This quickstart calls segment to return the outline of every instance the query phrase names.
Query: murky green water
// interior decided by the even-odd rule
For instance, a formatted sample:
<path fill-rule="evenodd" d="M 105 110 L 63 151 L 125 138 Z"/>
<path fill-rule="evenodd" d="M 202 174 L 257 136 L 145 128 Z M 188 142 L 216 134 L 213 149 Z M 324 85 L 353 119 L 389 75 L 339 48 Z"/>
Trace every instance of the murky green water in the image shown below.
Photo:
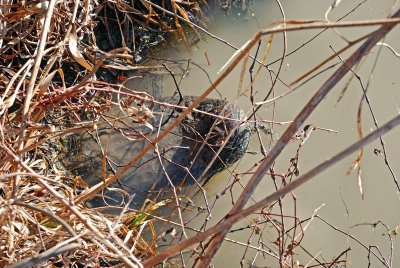
<path fill-rule="evenodd" d="M 364 148 L 362 164 L 363 200 L 360 195 L 356 171 L 347 177 L 346 173 L 355 158 L 355 154 L 331 168 L 294 192 L 297 201 L 295 208 L 292 196 L 284 197 L 282 213 L 275 205 L 273 212 L 285 214 L 285 229 L 293 227 L 295 214 L 301 221 L 310 218 L 317 208 L 318 214 L 332 225 L 352 235 L 365 246 L 376 246 L 388 259 L 391 247 L 386 229 L 381 225 L 372 225 L 380 221 L 387 225 L 392 233 L 400 223 L 400 196 L 382 156 L 374 154 L 374 148 L 382 149 L 378 141 Z M 351 75 L 347 75 L 322 102 L 305 123 L 335 130 L 339 133 L 318 130 L 313 133 L 301 149 L 298 166 L 301 175 L 325 159 L 357 140 L 356 120 L 358 105 L 363 92 L 358 80 L 353 79 L 341 101 L 337 103 L 338 96 Z M 183 95 L 200 95 L 210 84 L 205 70 L 213 82 L 217 77 L 217 72 L 235 51 L 216 39 L 206 36 L 189 53 L 183 46 L 174 50 L 160 53 L 165 57 L 184 60 L 179 69 L 170 62 L 166 62 L 176 74 Z M 296 247 L 293 259 L 303 264 L 316 265 L 313 255 L 320 263 L 329 262 L 350 247 L 347 256 L 347 267 L 367 267 L 370 259 L 371 267 L 384 267 L 372 254 L 368 259 L 368 250 L 353 239 L 337 231 L 319 219 L 315 219 L 308 225 L 301 243 L 302 248 Z M 239 243 L 249 243 L 254 247 L 277 252 L 277 247 L 274 243 L 277 237 L 277 230 L 268 223 L 259 225 L 261 233 L 253 233 L 254 229 L 250 228 L 227 235 L 237 243 L 225 242 L 213 262 L 216 267 L 238 267 L 242 258 L 245 266 L 251 263 L 259 267 L 278 267 L 279 260 L 254 249 L 248 249 Z M 400 61 L 386 48 L 382 48 L 371 79 L 368 93 L 375 116 L 381 125 L 399 113 L 400 97 Z M 287 85 L 325 59 L 347 44 L 334 30 L 328 30 L 303 48 L 285 59 L 274 94 L 278 96 L 290 90 Z M 244 16 L 219 16 L 209 28 L 210 32 L 238 47 L 245 43 L 257 30 L 281 19 L 279 8 L 275 1 L 256 1 L 252 12 Z M 259 120 L 274 120 L 278 122 L 286 122 L 292 120 L 323 82 L 335 71 L 333 67 L 271 105 L 266 105 L 257 114 Z M 257 136 L 253 134 L 250 150 L 256 154 L 247 154 L 237 166 L 219 174 L 206 186 L 208 201 L 211 205 L 216 197 L 232 180 L 231 173 L 238 173 L 246 171 L 263 158 Z M 332 1 L 281 1 L 287 19 L 312 19 L 323 20 L 325 12 Z M 348 16 L 346 20 L 386 18 L 394 1 L 383 1 L 371 0 L 364 3 Z M 240 71 L 239 67 L 217 88 L 221 95 L 246 110 L 252 108 L 248 94 L 238 97 Z M 232 201 L 238 197 L 242 187 L 236 182 L 232 194 L 228 191 L 216 201 L 208 227 L 214 225 L 228 212 Z M 398 160 L 400 156 L 400 130 L 396 129 L 384 137 L 389 160 L 396 175 L 400 175 Z M 270 73 L 263 67 L 254 85 L 255 101 L 261 101 L 271 87 Z M 294 157 L 299 144 L 298 140 L 289 145 L 276 161 L 275 172 L 281 174 L 287 173 L 290 158 Z M 287 33 L 287 51 L 291 51 L 312 38 L 319 30 Z M 366 86 L 380 48 L 376 46 L 357 72 Z M 283 35 L 275 35 L 266 62 L 270 63 L 281 57 L 283 50 Z M 266 175 L 253 196 L 254 200 L 260 200 L 275 190 L 271 177 Z M 339 34 L 352 41 L 378 27 L 338 29 Z M 359 1 L 344 1 L 328 17 L 332 21 L 341 17 L 358 5 Z M 368 107 L 364 103 L 362 115 L 364 135 L 375 129 Z M 384 40 L 399 52 L 400 31 L 396 28 Z M 164 95 L 170 95 L 176 90 L 172 78 L 166 73 L 163 80 Z M 399 267 L 399 238 L 393 235 L 393 267 Z M 255 215 L 235 225 L 234 229 L 245 227 L 254 219 L 266 220 L 259 215 Z M 191 227 L 200 227 L 206 215 L 202 214 L 189 223 Z M 288 125 L 275 125 L 273 137 L 277 139 Z M 265 147 L 269 149 L 270 137 L 262 133 L 261 138 Z M 265 37 L 258 58 L 262 58 L 269 37 Z M 248 85 L 249 77 L 248 73 L 249 61 L 241 91 Z M 250 175 L 242 176 L 241 184 L 245 185 Z M 131 87 L 139 87 L 138 80 L 131 80 Z M 269 67 L 277 73 L 279 62 Z M 215 91 L 210 97 L 219 98 L 219 94 Z M 329 64 L 338 63 L 339 59 L 335 58 Z M 272 218 L 280 222 L 280 217 L 271 215 Z M 346 52 L 341 57 L 346 58 L 351 52 Z M 198 196 L 197 201 L 202 202 L 202 198 Z M 344 254 L 340 259 L 346 259 Z"/>

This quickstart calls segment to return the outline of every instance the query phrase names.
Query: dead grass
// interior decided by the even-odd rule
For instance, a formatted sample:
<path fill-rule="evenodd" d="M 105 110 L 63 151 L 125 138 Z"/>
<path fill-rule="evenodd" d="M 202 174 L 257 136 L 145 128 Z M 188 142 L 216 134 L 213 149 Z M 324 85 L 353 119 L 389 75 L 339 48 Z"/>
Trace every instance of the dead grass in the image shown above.
<path fill-rule="evenodd" d="M 99 128 L 103 123 L 113 127 L 117 121 L 123 125 L 123 119 L 110 117 L 110 111 L 116 109 L 136 122 L 144 124 L 152 117 L 156 101 L 150 95 L 121 86 L 117 80 L 124 80 L 129 71 L 144 71 L 158 66 L 144 60 L 152 47 L 162 40 L 158 31 L 175 34 L 189 47 L 200 38 L 200 27 L 189 22 L 193 14 L 200 15 L 199 3 L 172 1 L 157 3 L 142 0 L 133 4 L 121 1 L 98 2 L 90 1 L 83 2 L 75 1 L 14 2 L 5 0 L 0 7 L 0 98 L 0 266 L 23 267 L 38 265 L 50 267 L 79 266 L 151 267 L 180 254 L 189 253 L 194 263 L 202 267 L 208 267 L 223 241 L 229 241 L 226 236 L 234 224 L 248 216 L 256 213 L 260 216 L 249 225 L 253 235 L 261 233 L 260 224 L 271 223 L 276 229 L 275 252 L 265 247 L 256 248 L 257 253 L 270 254 L 279 261 L 280 267 L 295 267 L 293 256 L 301 244 L 307 224 L 314 219 L 324 220 L 317 215 L 302 221 L 295 215 L 284 215 L 281 198 L 349 154 L 358 150 L 365 144 L 379 137 L 400 123 L 400 116 L 370 134 L 338 154 L 306 173 L 300 175 L 297 165 L 300 148 L 316 126 L 308 125 L 299 137 L 296 132 L 329 91 L 399 22 L 400 10 L 390 19 L 353 22 L 330 22 L 286 21 L 284 25 L 257 32 L 252 39 L 237 51 L 221 70 L 220 77 L 150 144 L 126 166 L 114 174 L 104 174 L 104 182 L 90 188 L 80 177 L 69 173 L 62 163 L 64 156 L 73 150 L 74 144 L 69 137 L 82 132 Z M 364 42 L 322 86 L 274 145 L 267 151 L 260 139 L 263 157 L 248 173 L 234 174 L 234 182 L 225 189 L 225 194 L 246 175 L 252 176 L 225 218 L 215 225 L 208 227 L 206 218 L 201 230 L 190 228 L 167 217 L 157 217 L 154 211 L 171 200 L 145 203 L 139 211 L 128 210 L 129 201 L 118 216 L 102 214 L 100 209 L 88 208 L 83 202 L 98 194 L 121 175 L 170 131 L 211 92 L 243 61 L 243 71 L 250 57 L 248 53 L 268 35 L 267 47 L 258 68 L 263 69 L 274 34 L 303 30 L 361 26 L 382 25 L 379 29 L 353 42 L 294 82 L 300 83 L 342 52 L 360 42 Z M 271 166 L 283 149 L 296 138 L 301 143 L 285 175 L 276 174 Z M 274 181 L 276 189 L 274 193 L 251 205 L 245 206 L 264 175 L 270 176 Z M 181 242 L 159 251 L 157 243 L 168 235 L 174 238 L 176 231 L 173 227 L 160 235 L 155 229 L 156 223 L 168 223 L 182 228 Z M 252 109 L 248 114 L 251 119 L 264 104 L 275 101 L 270 95 L 279 77 L 280 67 L 273 80 L 270 93 L 258 102 L 253 102 L 253 81 L 243 92 L 251 95 Z M 349 249 L 325 264 L 331 266 L 348 261 L 343 256 Z M 367 251 L 387 267 L 391 267 L 381 252 Z M 293 227 L 285 230 L 284 217 L 293 219 Z M 207 204 L 205 208 L 197 208 L 210 214 L 212 205 Z M 252 245 L 233 241 L 244 247 L 246 252 Z M 273 204 L 277 206 L 280 214 L 271 213 Z M 196 232 L 192 238 L 186 234 L 185 229 Z M 143 139 L 147 136 L 138 132 L 134 138 Z M 285 49 L 281 61 L 281 67 L 286 55 Z M 292 194 L 292 201 L 296 205 L 296 197 Z M 320 261 L 315 266 L 326 265 Z M 149 232 L 143 236 L 145 227 Z M 115 101 L 116 93 L 121 96 Z M 115 131 L 124 132 L 115 127 Z"/>
<path fill-rule="evenodd" d="M 151 225 L 143 214 L 131 213 L 121 218 L 117 216 L 106 216 L 73 200 L 88 187 L 79 177 L 71 175 L 60 162 L 71 149 L 71 136 L 97 127 L 96 122 L 112 109 L 119 109 L 134 117 L 137 122 L 145 122 L 150 117 L 153 100 L 151 96 L 122 87 L 114 82 L 125 79 L 125 73 L 129 71 L 145 71 L 154 67 L 145 59 L 152 47 L 163 41 L 165 34 L 180 35 L 190 47 L 192 41 L 199 37 L 197 31 L 188 24 L 173 20 L 163 12 L 155 9 L 146 1 L 131 3 L 120 1 L 22 1 L 18 2 L 5 0 L 0 3 L 0 138 L 0 266 L 22 267 L 35 265 L 52 266 L 70 266 L 77 263 L 95 266 L 123 263 L 129 267 L 142 266 L 136 257 L 142 253 L 144 258 L 154 255 L 155 241 L 141 238 L 142 225 Z M 161 6 L 179 14 L 189 20 L 187 12 L 198 13 L 201 2 L 179 4 L 174 1 L 162 1 Z M 120 103 L 113 101 L 113 96 L 118 91 L 121 95 Z M 145 206 L 146 213 L 151 213 L 157 204 Z M 146 108 L 148 113 L 140 113 Z"/>

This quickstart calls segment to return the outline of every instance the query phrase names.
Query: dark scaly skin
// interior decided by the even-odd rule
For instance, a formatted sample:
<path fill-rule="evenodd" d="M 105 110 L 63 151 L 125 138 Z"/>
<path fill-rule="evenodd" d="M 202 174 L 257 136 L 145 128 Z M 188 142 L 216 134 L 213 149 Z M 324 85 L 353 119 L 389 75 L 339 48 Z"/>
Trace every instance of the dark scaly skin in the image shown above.
<path fill-rule="evenodd" d="M 228 135 L 245 116 L 243 111 L 225 100 L 211 99 L 205 99 L 196 109 L 220 116 L 233 119 L 235 120 L 225 120 L 207 115 L 200 112 L 192 112 L 184 119 L 180 125 L 184 137 L 182 141 L 182 145 L 192 148 L 189 158 L 192 164 L 190 170 L 193 176 L 200 179 L 205 183 L 214 175 L 225 168 L 230 166 L 241 158 L 247 149 L 250 135 L 250 128 L 247 123 L 243 123 L 233 134 L 226 144 L 216 160 L 203 178 L 198 178 L 223 144 Z M 185 96 L 180 106 L 184 106 L 188 107 L 196 97 L 189 96 Z M 187 160 L 185 165 L 190 166 L 190 164 Z M 176 103 L 177 98 L 173 99 Z"/>
<path fill-rule="evenodd" d="M 193 111 L 166 137 L 158 144 L 162 165 L 154 150 L 149 151 L 146 155 L 119 180 L 119 184 L 115 183 L 112 187 L 121 188 L 130 194 L 135 194 L 133 207 L 139 208 L 146 198 L 156 201 L 171 196 L 171 182 L 176 187 L 194 185 L 196 180 L 199 184 L 204 184 L 218 172 L 238 161 L 246 152 L 251 131 L 249 125 L 241 122 L 245 117 L 243 111 L 225 100 L 205 99 L 196 109 L 234 120 L 217 118 L 200 112 Z M 135 154 L 139 153 L 146 144 L 147 140 L 135 141 L 129 141 L 118 133 L 106 129 L 98 132 L 103 145 L 108 144 L 107 154 L 114 164 L 114 171 L 134 158 Z M 84 162 L 89 164 L 81 175 L 91 184 L 98 183 L 103 174 L 101 170 L 101 154 L 96 143 L 90 137 L 82 140 L 82 151 L 86 154 Z M 154 128 L 154 134 L 148 138 L 152 141 L 157 132 L 157 128 L 173 121 L 182 110 L 178 108 L 167 108 L 160 106 L 155 109 L 163 112 L 162 118 L 159 113 L 155 113 L 151 123 Z M 227 142 L 219 156 L 202 178 L 200 176 L 223 144 L 228 134 L 234 129 L 237 124 L 241 124 Z M 180 103 L 177 97 L 167 99 L 163 101 L 179 106 L 189 106 L 196 97 L 185 96 Z M 121 199 L 121 195 L 105 191 L 107 195 L 116 200 L 107 202 L 116 205 L 114 201 Z M 95 206 L 104 205 L 103 200 L 96 200 L 90 203 Z M 111 171 L 109 165 L 106 174 Z"/>

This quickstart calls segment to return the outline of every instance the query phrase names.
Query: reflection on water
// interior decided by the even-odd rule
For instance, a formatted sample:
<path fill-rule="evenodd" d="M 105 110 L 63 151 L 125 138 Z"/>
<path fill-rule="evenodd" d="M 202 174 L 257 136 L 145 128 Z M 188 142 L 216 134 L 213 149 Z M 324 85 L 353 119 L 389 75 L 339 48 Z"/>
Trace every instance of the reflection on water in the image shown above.
<path fill-rule="evenodd" d="M 294 226 L 293 215 L 304 221 L 316 213 L 333 226 L 354 236 L 360 243 L 347 237 L 318 218 L 313 219 L 309 225 L 303 224 L 305 235 L 301 242 L 303 249 L 297 246 L 293 258 L 305 264 L 315 265 L 330 261 L 343 253 L 350 262 L 346 265 L 353 267 L 368 267 L 368 251 L 363 247 L 376 246 L 387 259 L 391 250 L 386 228 L 377 222 L 382 221 L 392 232 L 400 222 L 400 208 L 399 193 L 380 152 L 381 147 L 378 141 L 364 148 L 362 165 L 363 200 L 360 195 L 356 171 L 347 177 L 346 173 L 356 156 L 351 156 L 322 174 L 284 199 L 282 209 L 277 204 L 271 212 L 288 216 L 284 220 L 286 231 Z M 297 168 L 301 174 L 353 142 L 357 140 L 356 120 L 358 107 L 363 89 L 356 78 L 351 81 L 342 100 L 337 102 L 339 95 L 351 75 L 347 75 L 319 106 L 305 123 L 335 130 L 339 133 L 320 130 L 315 130 L 301 148 Z M 399 113 L 400 62 L 388 49 L 376 47 L 357 71 L 364 87 L 369 83 L 368 95 L 377 120 L 382 124 Z M 200 95 L 210 84 L 208 76 L 214 81 L 220 68 L 234 53 L 233 49 L 213 38 L 206 37 L 189 52 L 182 48 L 162 55 L 174 60 L 183 59 L 182 68 L 173 68 L 183 95 Z M 280 79 L 275 87 L 274 96 L 278 96 L 291 90 L 289 84 L 338 50 L 347 45 L 346 39 L 353 40 L 378 27 L 362 27 L 326 31 L 314 40 L 286 58 L 282 65 Z M 274 228 L 271 223 L 258 225 L 260 232 L 256 232 L 256 228 L 250 228 L 227 235 L 237 243 L 225 242 L 214 260 L 215 267 L 237 267 L 243 257 L 245 264 L 252 261 L 257 266 L 277 267 L 280 261 L 268 254 L 270 248 L 275 252 L 276 226 L 283 222 L 272 214 L 277 222 Z M 239 47 L 244 43 L 261 27 L 267 27 L 282 18 L 276 1 L 257 1 L 251 12 L 245 16 L 227 17 L 220 15 L 210 27 L 210 32 Z M 249 83 L 248 69 L 252 62 L 248 61 L 244 81 L 240 81 L 240 65 L 218 88 L 220 94 L 232 102 L 236 102 L 245 110 L 251 109 L 250 95 L 253 91 L 255 102 L 260 101 L 265 97 L 271 86 L 271 80 L 278 71 L 280 62 L 270 65 L 271 73 L 265 68 L 261 68 L 253 88 L 247 88 Z M 308 100 L 336 68 L 328 70 L 274 103 L 263 106 L 257 113 L 257 120 L 284 122 L 291 121 Z M 270 137 L 261 133 L 259 138 L 254 134 L 249 149 L 253 154 L 246 155 L 238 165 L 218 175 L 207 186 L 209 203 L 213 203 L 217 196 L 232 180 L 231 173 L 245 172 L 264 157 L 260 152 L 260 138 L 267 150 L 270 146 Z M 310 19 L 323 20 L 327 9 L 332 1 L 303 1 L 281 1 L 286 17 L 290 19 Z M 345 20 L 384 18 L 390 14 L 393 1 L 370 0 L 365 2 L 347 16 Z M 232 193 L 226 191 L 215 203 L 209 226 L 216 223 L 228 212 L 233 200 L 238 197 L 242 187 L 236 183 Z M 399 130 L 395 130 L 384 137 L 388 156 L 395 173 L 399 174 L 398 161 L 400 154 Z M 290 161 L 296 154 L 300 141 L 293 141 L 279 157 L 273 171 L 278 174 L 287 174 Z M 287 51 L 291 52 L 317 34 L 320 30 L 291 32 L 287 34 Z M 284 41 L 281 35 L 274 35 L 267 63 L 282 57 Z M 270 175 L 265 177 L 253 196 L 253 202 L 274 191 L 275 187 Z M 359 4 L 354 1 L 345 1 L 329 14 L 329 19 L 334 21 L 345 15 Z M 364 102 L 362 113 L 364 135 L 375 129 L 370 111 Z M 384 40 L 399 51 L 400 33 L 396 29 Z M 165 95 L 171 95 L 176 87 L 171 77 L 165 74 L 163 87 Z M 243 227 L 265 218 L 255 215 L 234 226 L 234 230 Z M 394 268 L 400 265 L 398 254 L 399 239 L 394 236 Z M 277 139 L 287 125 L 275 124 L 273 139 Z M 269 37 L 265 37 L 261 45 L 259 57 L 261 61 Z M 197 217 L 190 225 L 199 228 L 205 218 Z M 371 267 L 384 266 L 377 259 L 370 255 Z M 242 246 L 249 242 L 253 247 L 265 249 L 264 253 Z M 243 186 L 250 177 L 243 175 L 240 182 Z M 340 58 L 335 58 L 330 64 L 340 63 Z M 210 97 L 220 98 L 219 93 L 215 92 Z M 350 55 L 351 51 L 343 54 L 343 59 Z M 259 69 L 256 63 L 254 74 Z M 379 54 L 379 59 L 375 65 L 375 59 Z M 132 81 L 132 88 L 138 84 Z M 301 234 L 298 227 L 296 235 Z"/>

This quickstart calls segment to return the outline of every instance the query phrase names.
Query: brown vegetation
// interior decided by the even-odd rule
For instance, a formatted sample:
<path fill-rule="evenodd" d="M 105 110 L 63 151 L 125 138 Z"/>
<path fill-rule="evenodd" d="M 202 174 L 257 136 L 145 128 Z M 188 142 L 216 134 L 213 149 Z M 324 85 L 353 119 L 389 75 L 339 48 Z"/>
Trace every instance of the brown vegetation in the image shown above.
<path fill-rule="evenodd" d="M 200 11 L 197 4 L 183 1 L 162 2 L 158 5 L 145 0 L 132 6 L 124 2 L 73 2 L 50 0 L 42 2 L 1 2 L 0 11 L 0 176 L 0 266 L 23 267 L 36 265 L 53 266 L 71 266 L 77 264 L 84 266 L 152 267 L 185 250 L 196 256 L 195 263 L 200 267 L 208 267 L 233 224 L 254 213 L 266 214 L 266 208 L 319 173 L 399 124 L 399 116 L 363 138 L 361 131 L 359 141 L 298 178 L 291 180 L 296 174 L 296 159 L 275 193 L 250 206 L 245 206 L 263 176 L 273 173 L 271 166 L 279 154 L 294 137 L 307 118 L 331 89 L 389 32 L 400 22 L 400 11 L 396 11 L 392 18 L 368 21 L 348 22 L 320 22 L 286 21 L 275 28 L 260 30 L 227 63 L 217 80 L 137 155 L 133 156 L 128 165 L 114 174 L 105 174 L 103 182 L 90 188 L 80 177 L 69 173 L 60 162 L 74 145 L 68 137 L 75 134 L 98 128 L 100 120 L 117 121 L 121 118 L 108 118 L 111 109 L 120 109 L 140 123 L 145 123 L 151 116 L 155 102 L 153 96 L 127 88 L 111 80 L 132 70 L 141 71 L 157 67 L 154 62 L 143 61 L 152 43 L 144 35 L 158 43 L 158 35 L 152 36 L 147 29 L 154 28 L 163 32 L 173 32 L 182 38 L 187 46 L 205 30 L 189 21 L 191 14 Z M 144 204 L 142 211 L 129 210 L 128 205 L 116 216 L 101 214 L 99 210 L 87 207 L 84 202 L 96 195 L 122 175 L 171 131 L 217 87 L 239 63 L 250 61 L 249 51 L 266 36 L 294 31 L 340 27 L 360 27 L 367 25 L 380 25 L 379 29 L 350 44 L 338 53 L 363 42 L 359 47 L 320 88 L 262 160 L 249 173 L 252 177 L 231 209 L 221 222 L 202 231 L 191 237 L 186 236 L 184 222 L 181 215 L 178 224 L 173 218 L 156 216 L 153 212 L 166 202 Z M 300 221 L 291 236 L 284 230 L 276 236 L 281 267 L 289 266 L 285 259 L 300 245 L 302 232 Z M 184 240 L 161 251 L 156 244 L 174 229 L 159 234 L 155 228 L 155 222 L 166 222 L 182 229 Z M 269 93 L 262 102 L 254 103 L 249 118 L 271 98 Z M 385 258 L 372 252 L 385 267 L 390 267 Z M 307 131 L 314 131 L 316 126 L 308 126 L 303 137 L 299 138 L 302 142 L 307 138 Z M 321 67 L 322 63 L 299 79 L 303 80 Z M 327 265 L 346 262 L 339 257 Z M 116 102 L 113 97 L 117 93 L 124 96 Z M 259 68 L 263 67 L 268 50 L 265 54 Z M 147 237 L 142 234 L 145 228 L 149 229 Z M 112 38 L 109 33 L 119 33 Z"/>

